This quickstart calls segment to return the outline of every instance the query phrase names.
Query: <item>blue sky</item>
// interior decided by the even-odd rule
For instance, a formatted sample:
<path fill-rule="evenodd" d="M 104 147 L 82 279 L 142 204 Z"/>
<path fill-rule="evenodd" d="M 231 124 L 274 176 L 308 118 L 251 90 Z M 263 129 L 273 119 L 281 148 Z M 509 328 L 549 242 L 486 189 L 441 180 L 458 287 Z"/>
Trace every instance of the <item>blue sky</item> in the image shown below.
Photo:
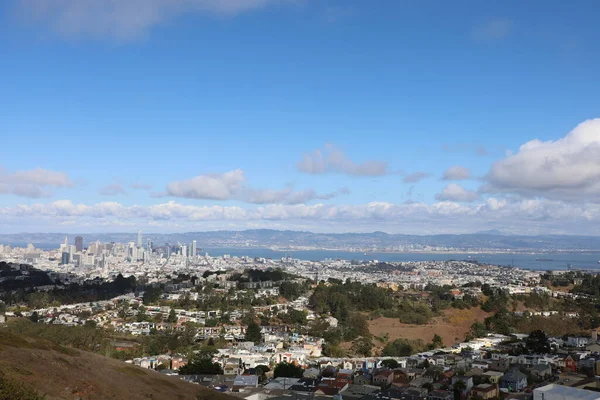
<path fill-rule="evenodd" d="M 508 232 L 597 234 L 600 164 L 599 105 L 600 32 L 595 19 L 599 6 L 593 1 L 566 2 L 558 1 L 503 2 L 247 0 L 131 0 L 113 3 L 99 0 L 11 0 L 0 3 L 0 129 L 2 141 L 0 165 L 0 230 L 7 232 L 34 231 L 132 231 L 139 227 L 155 231 L 238 229 L 253 227 L 304 229 L 320 231 L 382 231 L 412 233 L 471 232 L 494 228 Z M 521 145 L 536 139 L 548 143 L 520 152 Z M 568 134 L 580 124 L 579 133 Z"/>

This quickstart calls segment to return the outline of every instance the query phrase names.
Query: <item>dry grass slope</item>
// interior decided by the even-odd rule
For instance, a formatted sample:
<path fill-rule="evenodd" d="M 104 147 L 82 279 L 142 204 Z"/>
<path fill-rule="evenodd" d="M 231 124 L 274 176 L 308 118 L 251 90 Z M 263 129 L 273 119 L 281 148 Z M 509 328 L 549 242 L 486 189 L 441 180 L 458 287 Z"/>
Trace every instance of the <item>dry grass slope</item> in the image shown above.
<path fill-rule="evenodd" d="M 389 336 L 390 341 L 400 338 L 412 340 L 422 340 L 426 343 L 432 341 L 434 333 L 441 336 L 445 345 L 451 345 L 463 341 L 473 322 L 482 321 L 490 314 L 484 312 L 478 307 L 474 308 L 461 310 L 455 309 L 447 309 L 442 316 L 434 318 L 429 324 L 421 325 L 403 324 L 396 318 L 378 318 L 369 322 L 369 329 L 372 334 L 376 336 L 383 336 L 386 332 Z"/>
<path fill-rule="evenodd" d="M 0 370 L 9 378 L 36 390 L 47 399 L 83 399 L 87 400 L 102 399 L 175 399 L 230 400 L 232 397 L 185 382 L 175 377 L 165 376 L 154 371 L 146 370 L 110 358 L 57 345 L 38 339 L 24 337 L 0 330 Z"/>

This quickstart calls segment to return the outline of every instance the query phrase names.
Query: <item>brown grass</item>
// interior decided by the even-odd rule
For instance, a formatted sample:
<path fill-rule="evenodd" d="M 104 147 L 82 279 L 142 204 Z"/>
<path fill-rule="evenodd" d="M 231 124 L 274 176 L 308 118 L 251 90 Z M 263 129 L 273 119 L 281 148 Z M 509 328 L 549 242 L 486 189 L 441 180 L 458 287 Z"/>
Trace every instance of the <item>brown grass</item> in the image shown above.
<path fill-rule="evenodd" d="M 447 309 L 442 316 L 434 318 L 430 324 L 422 325 L 404 324 L 399 322 L 398 318 L 378 318 L 369 322 L 369 329 L 372 334 L 380 337 L 387 333 L 390 341 L 400 338 L 412 340 L 421 340 L 425 343 L 431 342 L 435 333 L 441 336 L 445 345 L 451 345 L 463 341 L 472 324 L 477 321 L 484 321 L 482 320 L 490 314 L 484 312 L 478 307 L 474 308 L 461 310 L 455 309 Z"/>
<path fill-rule="evenodd" d="M 112 359 L 95 354 L 55 345 L 46 341 L 19 336 L 0 330 L 0 370 L 13 379 L 35 389 L 49 400 L 79 398 L 83 400 L 118 399 L 186 399 L 227 400 L 233 397 L 180 380 L 176 377 L 166 376 L 154 371 L 147 370 Z"/>
<path fill-rule="evenodd" d="M 128 365 L 116 368 L 116 370 L 122 373 L 132 376 L 145 376 L 146 372 L 141 368 L 134 366 L 126 366 Z"/>

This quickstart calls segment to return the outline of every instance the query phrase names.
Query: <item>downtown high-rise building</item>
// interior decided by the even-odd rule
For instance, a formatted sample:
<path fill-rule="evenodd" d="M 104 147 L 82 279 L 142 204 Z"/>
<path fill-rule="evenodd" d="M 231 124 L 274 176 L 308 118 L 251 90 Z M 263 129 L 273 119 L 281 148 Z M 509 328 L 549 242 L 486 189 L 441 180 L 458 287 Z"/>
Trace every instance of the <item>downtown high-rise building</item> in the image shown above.
<path fill-rule="evenodd" d="M 140 230 L 138 230 L 137 235 L 137 244 L 136 242 L 137 248 L 142 248 L 143 246 L 143 240 L 142 231 Z"/>
<path fill-rule="evenodd" d="M 197 252 L 197 241 L 195 240 L 193 240 L 190 247 L 190 253 L 189 251 L 191 257 L 195 257 Z"/>
<path fill-rule="evenodd" d="M 78 252 L 82 252 L 83 248 L 83 237 L 81 236 L 76 236 L 75 239 L 75 243 L 76 251 Z"/>

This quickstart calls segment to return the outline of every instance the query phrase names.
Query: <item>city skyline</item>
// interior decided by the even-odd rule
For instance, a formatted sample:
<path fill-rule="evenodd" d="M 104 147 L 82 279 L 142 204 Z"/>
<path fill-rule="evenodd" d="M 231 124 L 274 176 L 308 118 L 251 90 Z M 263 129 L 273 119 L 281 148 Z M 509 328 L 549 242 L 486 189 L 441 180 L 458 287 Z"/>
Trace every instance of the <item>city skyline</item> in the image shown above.
<path fill-rule="evenodd" d="M 451 4 L 382 2 L 375 8 L 359 1 L 227 1 L 191 0 L 175 8 L 170 1 L 147 1 L 142 14 L 133 2 L 11 0 L 0 5 L 0 48 L 6 73 L 0 77 L 4 95 L 0 100 L 4 155 L 0 164 L 0 233 L 35 232 L 182 232 L 263 228 L 317 232 L 470 233 L 493 229 L 515 234 L 600 235 L 600 128 L 597 72 L 599 33 L 594 27 L 595 3 L 532 2 L 533 15 L 516 0 L 493 5 L 470 2 Z"/>

